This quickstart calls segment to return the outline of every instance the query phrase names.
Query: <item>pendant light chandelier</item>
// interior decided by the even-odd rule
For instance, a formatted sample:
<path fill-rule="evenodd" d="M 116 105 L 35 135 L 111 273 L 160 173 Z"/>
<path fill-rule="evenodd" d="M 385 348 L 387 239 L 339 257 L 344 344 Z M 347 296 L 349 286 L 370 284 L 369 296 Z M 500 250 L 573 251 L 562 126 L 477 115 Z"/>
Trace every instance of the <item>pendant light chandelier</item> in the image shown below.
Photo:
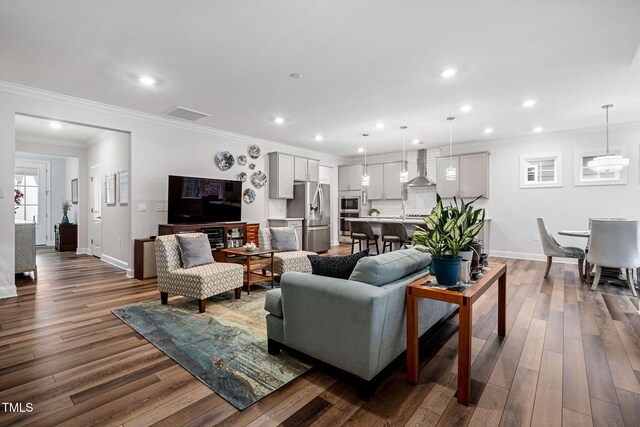
<path fill-rule="evenodd" d="M 606 111 L 606 155 L 599 156 L 588 162 L 588 167 L 592 170 L 599 173 L 614 172 L 618 172 L 629 165 L 629 159 L 625 158 L 620 155 L 610 154 L 609 147 L 609 109 L 613 107 L 612 103 L 600 107 Z"/>
<path fill-rule="evenodd" d="M 445 170 L 445 177 L 447 181 L 455 181 L 457 177 L 457 172 L 455 167 L 453 167 L 452 160 L 452 123 L 455 117 L 446 117 L 449 122 L 449 129 L 450 133 L 449 138 L 449 166 Z"/>
<path fill-rule="evenodd" d="M 370 136 L 366 133 L 361 136 L 365 137 L 364 148 L 364 167 L 361 184 L 362 186 L 366 187 L 370 185 L 370 178 L 368 174 L 367 173 L 367 141 L 366 137 Z"/>
<path fill-rule="evenodd" d="M 399 175 L 400 183 L 404 183 L 408 182 L 408 172 L 406 169 L 406 132 L 407 126 L 401 126 L 401 128 L 399 128 L 403 130 L 403 135 L 402 158 L 402 169 Z"/>

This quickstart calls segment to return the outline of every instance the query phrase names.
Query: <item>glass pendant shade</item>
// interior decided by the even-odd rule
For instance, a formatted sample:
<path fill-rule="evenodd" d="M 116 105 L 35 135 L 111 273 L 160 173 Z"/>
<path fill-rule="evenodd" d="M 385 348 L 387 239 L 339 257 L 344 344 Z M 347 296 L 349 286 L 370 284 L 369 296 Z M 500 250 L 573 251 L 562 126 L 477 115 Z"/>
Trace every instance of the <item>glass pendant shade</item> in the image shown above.
<path fill-rule="evenodd" d="M 609 149 L 609 120 L 608 111 L 614 105 L 608 104 L 601 107 L 601 108 L 606 110 L 606 155 L 599 156 L 588 162 L 588 167 L 592 170 L 599 173 L 614 172 L 619 172 L 624 168 L 629 166 L 629 159 L 625 158 L 620 155 L 610 154 Z"/>
<path fill-rule="evenodd" d="M 451 166 L 450 166 L 445 169 L 445 176 L 446 180 L 451 181 L 455 181 L 457 177 L 457 172 L 455 167 Z"/>
<path fill-rule="evenodd" d="M 405 183 L 408 182 L 408 171 L 405 169 L 404 169 L 399 173 L 400 181 L 401 183 Z"/>
<path fill-rule="evenodd" d="M 405 142 L 406 132 L 407 126 L 401 126 L 401 128 L 399 128 L 403 131 L 403 135 L 402 158 L 402 169 L 400 173 L 399 174 L 399 179 L 400 183 L 404 183 L 408 182 L 408 172 L 406 169 L 406 140 Z"/>
<path fill-rule="evenodd" d="M 361 179 L 361 185 L 366 187 L 370 185 L 370 179 L 369 175 L 365 173 L 365 174 L 362 175 Z"/>
<path fill-rule="evenodd" d="M 605 155 L 603 156 L 599 156 L 588 162 L 588 167 L 592 170 L 599 173 L 614 172 L 619 172 L 625 167 L 629 166 L 629 159 L 623 157 L 619 155 Z"/>
<path fill-rule="evenodd" d="M 368 134 L 363 134 L 363 137 L 365 137 L 364 148 L 364 163 L 363 174 L 361 177 L 361 186 L 366 187 L 370 185 L 370 178 L 368 174 L 367 173 L 367 142 L 366 137 L 368 137 Z"/>

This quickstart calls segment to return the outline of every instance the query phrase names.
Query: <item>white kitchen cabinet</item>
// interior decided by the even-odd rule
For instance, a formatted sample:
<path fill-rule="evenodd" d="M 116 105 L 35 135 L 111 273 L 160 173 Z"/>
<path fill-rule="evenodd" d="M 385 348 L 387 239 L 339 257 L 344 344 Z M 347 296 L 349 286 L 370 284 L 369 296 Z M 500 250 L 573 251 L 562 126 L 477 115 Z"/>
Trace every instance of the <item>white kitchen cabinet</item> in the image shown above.
<path fill-rule="evenodd" d="M 443 198 L 451 198 L 455 196 L 459 196 L 465 198 L 473 198 L 481 196 L 489 197 L 488 169 L 489 161 L 489 152 L 483 152 L 479 153 L 463 154 L 452 156 L 450 164 L 449 156 L 438 157 L 436 160 L 437 168 L 437 178 L 436 182 L 438 194 Z M 456 180 L 447 181 L 445 173 L 446 169 L 451 164 L 456 170 Z"/>
<path fill-rule="evenodd" d="M 366 189 L 368 198 L 371 200 L 377 200 L 384 199 L 384 164 L 375 164 L 373 165 L 367 165 L 366 171 L 370 178 L 370 185 Z"/>
<path fill-rule="evenodd" d="M 271 152 L 269 155 L 269 197 L 273 199 L 293 199 L 294 168 L 294 156 L 278 152 Z"/>
<path fill-rule="evenodd" d="M 320 165 L 318 160 L 309 159 L 300 157 L 295 157 L 294 162 L 294 180 L 299 181 L 319 181 L 319 167 Z"/>
<path fill-rule="evenodd" d="M 402 199 L 402 193 L 403 187 L 400 181 L 400 173 L 402 170 L 402 162 L 395 162 L 391 163 L 384 163 L 384 193 L 383 197 L 385 200 L 398 199 Z"/>
<path fill-rule="evenodd" d="M 338 170 L 339 180 L 338 185 L 339 191 L 345 191 L 362 190 L 361 179 L 363 171 L 363 165 L 359 164 L 355 165 L 351 165 L 339 166 Z"/>

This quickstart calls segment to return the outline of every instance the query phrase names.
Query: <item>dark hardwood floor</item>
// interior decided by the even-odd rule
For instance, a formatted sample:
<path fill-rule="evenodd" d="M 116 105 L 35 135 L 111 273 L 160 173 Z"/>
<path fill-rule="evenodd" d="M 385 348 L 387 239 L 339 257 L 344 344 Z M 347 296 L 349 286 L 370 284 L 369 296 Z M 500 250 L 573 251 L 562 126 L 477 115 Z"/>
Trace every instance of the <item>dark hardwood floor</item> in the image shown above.
<path fill-rule="evenodd" d="M 548 278 L 543 280 L 544 262 L 518 260 L 499 260 L 508 264 L 507 311 L 507 337 L 497 337 L 497 287 L 493 287 L 474 305 L 473 356 L 473 403 L 466 408 L 455 400 L 457 331 L 456 316 L 444 323 L 421 353 L 421 384 L 410 386 L 402 369 L 391 375 L 368 403 L 356 397 L 356 385 L 334 373 L 315 368 L 240 413 L 113 315 L 111 309 L 159 299 L 155 281 L 126 279 L 122 271 L 89 256 L 79 256 L 68 253 L 44 253 L 38 256 L 39 278 L 37 284 L 27 277 L 17 277 L 19 298 L 0 300 L 0 402 L 32 403 L 32 413 L 0 413 L 0 425 L 167 425 L 283 425 L 287 426 L 326 425 L 492 426 L 561 425 L 571 426 L 608 425 L 640 426 L 640 317 L 637 300 L 624 288 L 605 284 L 595 293 L 577 281 L 576 266 L 555 263 Z M 337 253 L 350 250 L 344 246 L 331 251 Z"/>

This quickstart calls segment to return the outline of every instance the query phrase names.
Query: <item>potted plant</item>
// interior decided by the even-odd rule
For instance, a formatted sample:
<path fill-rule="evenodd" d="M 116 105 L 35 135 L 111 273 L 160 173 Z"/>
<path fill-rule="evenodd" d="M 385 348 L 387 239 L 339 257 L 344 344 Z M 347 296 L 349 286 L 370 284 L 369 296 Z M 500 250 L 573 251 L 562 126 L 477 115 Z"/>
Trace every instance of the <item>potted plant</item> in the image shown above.
<path fill-rule="evenodd" d="M 461 249 L 469 245 L 482 227 L 484 220 L 484 212 L 476 214 L 483 217 L 481 221 L 476 217 L 472 224 L 467 227 L 462 226 L 467 223 L 469 215 L 476 216 L 472 208 L 471 214 L 466 205 L 464 210 L 452 206 L 444 207 L 441 198 L 437 194 L 437 202 L 430 215 L 424 217 L 425 228 L 417 226 L 413 236 L 413 242 L 417 245 L 423 245 L 424 249 L 418 247 L 418 249 L 431 253 L 435 276 L 439 284 L 450 286 L 457 284 L 462 257 L 458 255 Z"/>
<path fill-rule="evenodd" d="M 380 215 L 380 211 L 379 210 L 375 208 L 371 208 L 369 211 L 369 215 L 372 216 L 378 216 Z"/>
<path fill-rule="evenodd" d="M 63 214 L 60 224 L 69 224 L 69 220 L 67 214 L 70 210 L 72 206 L 72 202 L 67 200 L 66 200 L 62 202 L 61 207 Z"/>
<path fill-rule="evenodd" d="M 472 261 L 475 256 L 476 260 L 479 256 L 481 248 L 479 244 L 475 238 L 482 228 L 485 220 L 485 209 L 481 208 L 474 209 L 473 203 L 478 200 L 481 196 L 467 203 L 460 197 L 460 203 L 458 203 L 458 197 L 454 197 L 454 205 L 450 205 L 450 209 L 454 211 L 455 215 L 459 217 L 464 213 L 466 213 L 465 218 L 459 226 L 461 234 L 465 234 L 466 230 L 472 228 L 475 232 L 469 242 L 460 249 L 459 254 L 463 260 Z M 483 224 L 479 228 L 475 225 L 479 223 Z"/>

